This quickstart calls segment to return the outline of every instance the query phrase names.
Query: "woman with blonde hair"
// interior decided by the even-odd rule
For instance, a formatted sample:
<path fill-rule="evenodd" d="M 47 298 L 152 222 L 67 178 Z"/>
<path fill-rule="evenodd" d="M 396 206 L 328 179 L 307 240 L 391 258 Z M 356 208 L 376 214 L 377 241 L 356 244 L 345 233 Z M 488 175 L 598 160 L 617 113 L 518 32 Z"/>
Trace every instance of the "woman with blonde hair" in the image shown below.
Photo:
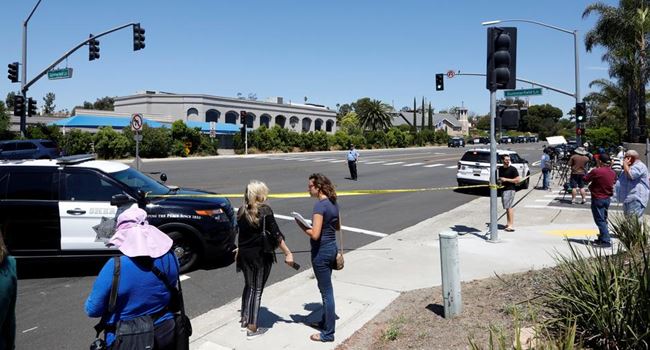
<path fill-rule="evenodd" d="M 262 182 L 253 180 L 246 187 L 244 198 L 244 204 L 239 210 L 237 216 L 239 230 L 237 251 L 236 258 L 237 270 L 243 272 L 245 284 L 242 294 L 241 317 L 240 321 L 242 329 L 246 329 L 247 339 L 253 339 L 265 333 L 267 328 L 258 327 L 258 318 L 262 293 L 271 270 L 271 265 L 276 262 L 274 250 L 279 247 L 285 255 L 285 263 L 294 267 L 293 255 L 284 240 L 284 236 L 276 223 L 272 209 L 266 202 L 268 194 L 268 187 Z M 270 236 L 265 238 L 265 232 Z"/>
<path fill-rule="evenodd" d="M 8 255 L 7 249 L 4 243 L 2 234 L 0 231 L 0 349 L 15 349 L 15 332 L 16 328 L 15 319 L 15 309 L 17 294 L 17 284 L 16 263 L 14 258 Z"/>
<path fill-rule="evenodd" d="M 313 208 L 312 227 L 307 227 L 296 218 L 296 221 L 302 230 L 310 237 L 312 265 L 322 299 L 323 307 L 323 314 L 320 322 L 309 324 L 314 328 L 319 329 L 320 333 L 310 335 L 311 341 L 330 342 L 334 341 L 335 323 L 336 316 L 334 294 L 331 276 L 337 253 L 336 231 L 340 230 L 341 226 L 336 192 L 333 183 L 325 176 L 317 172 L 309 177 L 308 189 L 310 196 L 317 199 Z"/>

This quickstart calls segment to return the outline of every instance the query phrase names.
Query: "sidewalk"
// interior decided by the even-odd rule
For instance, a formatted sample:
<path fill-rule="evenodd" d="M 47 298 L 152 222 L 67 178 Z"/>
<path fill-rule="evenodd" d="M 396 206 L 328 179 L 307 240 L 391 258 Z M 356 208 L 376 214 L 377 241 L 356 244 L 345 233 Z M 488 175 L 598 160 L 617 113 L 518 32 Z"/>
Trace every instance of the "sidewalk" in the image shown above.
<path fill-rule="evenodd" d="M 560 253 L 568 254 L 569 250 L 565 237 L 577 241 L 596 238 L 597 230 L 589 210 L 589 204 L 579 205 L 557 204 L 558 191 L 550 192 L 532 189 L 540 175 L 531 177 L 531 189 L 517 192 L 515 212 L 515 232 L 499 231 L 499 243 L 490 243 L 485 236 L 489 219 L 489 197 L 480 197 L 464 205 L 403 230 L 346 254 L 346 267 L 340 271 L 334 271 L 333 276 L 337 316 L 335 342 L 321 343 L 310 341 L 308 337 L 316 331 L 304 325 L 305 319 L 316 321 L 320 316 L 320 297 L 312 271 L 307 270 L 265 289 L 260 314 L 260 326 L 270 328 L 267 334 L 249 341 L 238 325 L 240 299 L 192 319 L 194 331 L 190 347 L 195 350 L 228 349 L 333 349 L 378 314 L 404 291 L 441 285 L 441 277 L 438 234 L 447 231 L 459 232 L 459 257 L 462 281 L 491 277 L 495 274 L 515 273 L 555 265 L 553 254 Z M 580 250 L 587 251 L 582 244 L 576 244 Z M 499 198 L 499 216 L 503 213 Z M 498 222 L 505 224 L 505 217 Z"/>

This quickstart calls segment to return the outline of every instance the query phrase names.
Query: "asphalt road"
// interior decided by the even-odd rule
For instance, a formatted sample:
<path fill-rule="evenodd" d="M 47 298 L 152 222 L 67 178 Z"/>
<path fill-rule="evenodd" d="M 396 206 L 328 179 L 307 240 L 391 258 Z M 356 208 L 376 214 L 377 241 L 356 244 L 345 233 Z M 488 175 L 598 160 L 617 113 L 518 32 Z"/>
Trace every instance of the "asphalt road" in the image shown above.
<path fill-rule="evenodd" d="M 455 186 L 456 163 L 467 148 L 454 149 L 436 147 L 370 151 L 361 150 L 358 181 L 350 181 L 344 152 L 329 152 L 257 155 L 249 157 L 169 160 L 143 163 L 141 171 L 164 171 L 168 177 L 167 184 L 204 189 L 226 194 L 242 193 L 249 180 L 254 179 L 263 181 L 269 186 L 271 193 L 306 192 L 309 174 L 316 172 L 325 173 L 336 185 L 338 191 L 357 189 L 375 190 Z M 17 309 L 17 349 L 71 349 L 86 348 L 95 336 L 93 326 L 97 320 L 87 318 L 83 310 L 83 304 L 105 259 L 91 261 L 69 259 L 32 262 L 19 262 L 19 291 Z M 351 229 L 344 231 L 345 250 L 360 249 L 369 243 L 463 204 L 487 192 L 464 193 L 448 190 L 405 193 L 341 196 L 339 200 L 343 225 Z M 192 318 L 240 297 L 244 279 L 231 265 L 224 267 L 206 266 L 184 276 L 183 285 L 187 312 Z M 310 268 L 308 239 L 291 220 L 277 219 L 280 227 L 302 270 Z M 288 216 L 293 210 L 310 217 L 314 200 L 310 198 L 270 199 L 270 204 L 277 216 Z M 533 164 L 541 155 L 542 143 L 508 145 Z M 290 276 L 296 272 L 282 264 L 273 267 L 268 283 L 273 284 Z M 240 206 L 242 201 L 240 197 L 231 199 L 234 206 Z M 490 214 L 485 212 L 486 224 Z M 437 232 L 437 228 L 432 227 L 432 233 Z"/>

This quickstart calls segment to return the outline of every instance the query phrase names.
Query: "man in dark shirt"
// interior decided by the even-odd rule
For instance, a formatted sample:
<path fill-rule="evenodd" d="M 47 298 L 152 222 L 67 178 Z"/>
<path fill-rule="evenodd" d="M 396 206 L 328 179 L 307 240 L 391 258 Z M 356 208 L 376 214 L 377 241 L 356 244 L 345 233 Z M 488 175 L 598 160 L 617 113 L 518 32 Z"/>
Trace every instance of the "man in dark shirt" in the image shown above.
<path fill-rule="evenodd" d="M 514 230 L 513 226 L 514 214 L 514 209 L 513 209 L 516 186 L 515 185 L 521 180 L 517 169 L 510 165 L 511 161 L 509 154 L 503 157 L 503 166 L 498 169 L 498 176 L 500 184 L 503 186 L 502 197 L 502 204 L 507 214 L 507 224 L 504 231 L 513 232 Z"/>
<path fill-rule="evenodd" d="M 610 202 L 616 180 L 616 174 L 610 167 L 611 160 L 608 154 L 605 153 L 600 155 L 597 161 L 597 167 L 584 177 L 585 182 L 589 183 L 589 189 L 591 193 L 591 209 L 594 220 L 599 230 L 599 237 L 593 242 L 595 246 L 604 247 L 611 247 L 611 242 L 608 227 L 608 223 L 607 219 Z"/>

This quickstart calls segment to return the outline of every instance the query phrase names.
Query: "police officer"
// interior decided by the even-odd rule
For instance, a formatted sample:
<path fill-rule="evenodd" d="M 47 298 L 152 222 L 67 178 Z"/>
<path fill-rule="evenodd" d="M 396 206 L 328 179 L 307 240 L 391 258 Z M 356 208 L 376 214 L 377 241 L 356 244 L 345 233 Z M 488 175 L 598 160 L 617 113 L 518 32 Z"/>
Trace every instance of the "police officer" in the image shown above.
<path fill-rule="evenodd" d="M 347 156 L 348 165 L 350 173 L 350 177 L 351 179 L 356 181 L 357 179 L 357 162 L 359 157 L 359 153 L 358 152 L 355 148 L 355 144 L 351 144 Z"/>

